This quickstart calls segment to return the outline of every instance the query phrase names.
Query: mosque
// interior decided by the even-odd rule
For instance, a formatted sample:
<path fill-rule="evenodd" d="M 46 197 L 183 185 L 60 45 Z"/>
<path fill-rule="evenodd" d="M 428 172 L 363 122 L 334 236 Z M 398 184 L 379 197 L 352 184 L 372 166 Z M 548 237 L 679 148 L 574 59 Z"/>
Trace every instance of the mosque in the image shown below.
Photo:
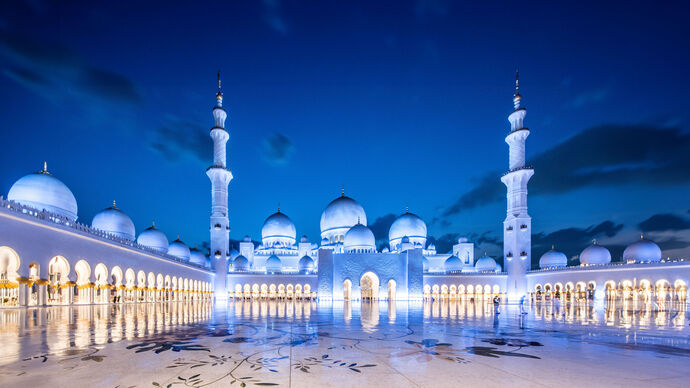
<path fill-rule="evenodd" d="M 526 296 L 535 300 L 556 298 L 578 300 L 686 300 L 690 271 L 690 261 L 663 259 L 660 247 L 643 237 L 629 245 L 616 263 L 607 248 L 594 242 L 580 253 L 578 266 L 568 265 L 568 256 L 554 249 L 539 257 L 539 269 L 531 269 L 531 220 L 527 205 L 528 183 L 535 170 L 526 164 L 525 147 L 530 130 L 524 126 L 525 113 L 517 77 L 509 130 L 505 140 L 509 148 L 509 170 L 500 178 L 507 188 L 506 218 L 503 222 L 504 238 L 503 268 L 486 253 L 475 260 L 475 244 L 461 237 L 450 252 L 438 252 L 433 244 L 428 243 L 426 222 L 408 210 L 396 218 L 389 230 L 388 247 L 378 250 L 363 207 L 343 191 L 325 207 L 320 220 L 321 240 L 314 244 L 305 235 L 299 238 L 293 221 L 279 208 L 264 221 L 258 246 L 247 235 L 235 250 L 229 244 L 228 186 L 233 177 L 228 164 L 226 149 L 229 138 L 219 76 L 211 133 L 213 144 L 213 164 L 205 170 L 211 182 L 210 251 L 190 249 L 179 237 L 172 241 L 153 224 L 137 235 L 133 222 L 115 203 L 99 212 L 88 225 L 78 220 L 78 203 L 70 189 L 43 166 L 42 170 L 22 177 L 13 184 L 5 198 L 0 197 L 0 306 L 32 306 L 104 303 L 142 303 L 170 301 L 245 299 L 395 300 L 457 299 L 490 300 L 496 296 L 512 302 Z"/>

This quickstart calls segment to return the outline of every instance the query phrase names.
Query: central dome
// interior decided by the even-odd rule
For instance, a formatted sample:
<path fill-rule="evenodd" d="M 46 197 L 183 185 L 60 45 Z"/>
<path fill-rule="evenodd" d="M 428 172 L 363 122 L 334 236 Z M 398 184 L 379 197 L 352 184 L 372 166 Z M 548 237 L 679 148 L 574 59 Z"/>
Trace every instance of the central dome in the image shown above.
<path fill-rule="evenodd" d="M 289 217 L 278 210 L 278 211 L 267 218 L 264 223 L 261 230 L 262 238 L 262 242 L 264 246 L 271 246 L 276 243 L 280 243 L 283 245 L 294 245 L 296 238 L 296 229 L 294 224 Z"/>
<path fill-rule="evenodd" d="M 321 237 L 331 240 L 333 236 L 337 238 L 344 235 L 348 229 L 359 223 L 366 226 L 367 222 L 366 214 L 363 208 L 353 199 L 344 195 L 330 202 L 323 212 L 320 221 Z"/>
<path fill-rule="evenodd" d="M 69 219 L 73 221 L 77 219 L 77 203 L 73 194 L 65 184 L 53 176 L 47 171 L 47 168 L 44 164 L 44 169 L 39 172 L 27 175 L 21 178 L 12 185 L 8 194 L 7 199 L 38 210 L 44 210 Z"/>
<path fill-rule="evenodd" d="M 98 229 L 118 237 L 129 240 L 134 240 L 135 236 L 135 227 L 131 219 L 126 214 L 116 207 L 115 203 L 113 201 L 113 206 L 105 209 L 96 214 L 92 221 L 92 228 Z"/>
<path fill-rule="evenodd" d="M 408 237 L 413 244 L 425 246 L 427 237 L 427 229 L 426 225 L 422 219 L 413 213 L 406 212 L 397 218 L 392 224 L 389 230 L 389 244 L 392 249 L 397 250 L 399 245 L 400 245 L 403 237 Z"/>
<path fill-rule="evenodd" d="M 346 252 L 370 252 L 375 251 L 375 238 L 373 232 L 365 225 L 359 223 L 350 228 L 346 234 L 344 240 L 344 248 Z"/>

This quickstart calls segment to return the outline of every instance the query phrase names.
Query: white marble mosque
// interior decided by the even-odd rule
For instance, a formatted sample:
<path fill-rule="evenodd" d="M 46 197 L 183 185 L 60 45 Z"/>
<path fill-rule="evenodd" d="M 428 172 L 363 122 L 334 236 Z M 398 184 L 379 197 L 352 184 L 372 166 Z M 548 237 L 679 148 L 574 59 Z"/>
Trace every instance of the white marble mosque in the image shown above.
<path fill-rule="evenodd" d="M 448 300 L 501 298 L 512 303 L 525 296 L 531 299 L 561 298 L 598 301 L 607 298 L 685 301 L 690 280 L 690 260 L 663 258 L 660 247 L 645 238 L 632 242 L 615 263 L 606 247 L 595 242 L 581 251 L 578 266 L 569 266 L 567 256 L 553 248 L 539 259 L 539 269 L 531 269 L 531 220 L 527 205 L 528 182 L 534 171 L 525 161 L 525 142 L 530 132 L 524 125 L 525 113 L 517 80 L 506 140 L 509 146 L 509 169 L 500 179 L 507 187 L 507 209 L 504 227 L 504 268 L 486 254 L 476 257 L 473 243 L 461 237 L 450 252 L 437 252 L 435 245 L 427 243 L 427 226 L 421 218 L 406 210 L 391 224 L 387 248 L 378 250 L 363 207 L 344 192 L 327 204 L 320 218 L 321 240 L 312 242 L 306 236 L 298 237 L 296 226 L 281 208 L 265 219 L 258 246 L 247 235 L 237 249 L 230 249 L 229 236 L 228 186 L 232 178 L 226 152 L 229 137 L 219 78 L 217 104 L 213 109 L 214 125 L 212 130 L 214 164 L 206 170 L 211 181 L 210 252 L 187 247 L 178 235 L 174 240 L 153 225 L 137 234 L 132 220 L 114 203 L 97 214 L 89 224 L 79 220 L 77 200 L 69 188 L 48 170 L 47 166 L 16 181 L 5 198 L 0 197 L 0 306 L 32 306 L 78 304 L 137 303 L 164 301 L 247 299 L 370 300 Z"/>

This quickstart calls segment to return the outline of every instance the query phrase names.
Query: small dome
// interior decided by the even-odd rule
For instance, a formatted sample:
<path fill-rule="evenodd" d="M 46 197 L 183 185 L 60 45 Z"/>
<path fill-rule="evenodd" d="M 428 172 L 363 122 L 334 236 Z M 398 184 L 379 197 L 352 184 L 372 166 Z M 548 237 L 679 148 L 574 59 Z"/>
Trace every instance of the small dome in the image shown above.
<path fill-rule="evenodd" d="M 500 273 L 502 272 L 502 268 L 500 264 L 496 263 L 496 266 L 495 273 Z"/>
<path fill-rule="evenodd" d="M 344 243 L 344 249 L 348 252 L 359 251 L 357 250 L 371 251 L 375 250 L 375 238 L 373 232 L 363 224 L 359 223 L 349 229 L 345 236 Z"/>
<path fill-rule="evenodd" d="M 182 260 L 189 261 L 191 256 L 190 249 L 178 238 L 168 245 L 168 254 L 176 257 Z"/>
<path fill-rule="evenodd" d="M 661 262 L 662 254 L 661 250 L 657 244 L 641 236 L 641 239 L 631 244 L 624 250 L 623 256 L 624 262 Z"/>
<path fill-rule="evenodd" d="M 294 245 L 296 238 L 296 229 L 294 224 L 289 217 L 278 210 L 278 211 L 267 218 L 264 223 L 261 232 L 263 246 L 272 246 L 277 242 L 283 244 L 290 245 Z"/>
<path fill-rule="evenodd" d="M 265 269 L 266 267 L 266 272 L 273 273 L 277 273 L 281 272 L 282 268 L 282 266 L 280 258 L 274 255 L 272 255 L 266 260 Z"/>
<path fill-rule="evenodd" d="M 596 265 L 609 264 L 611 261 L 611 255 L 608 249 L 602 246 L 598 245 L 595 240 L 593 244 L 584 249 L 581 253 L 579 257 L 581 264 L 590 265 Z"/>
<path fill-rule="evenodd" d="M 192 248 L 190 251 L 190 259 L 189 261 L 194 264 L 196 264 L 202 266 L 206 265 L 207 258 L 206 257 L 201 251 L 196 248 Z"/>
<path fill-rule="evenodd" d="M 403 238 L 402 236 L 401 242 L 405 244 L 410 243 L 410 238 L 408 236 L 404 236 Z"/>
<path fill-rule="evenodd" d="M 385 247 L 382 249 L 382 253 L 389 253 L 390 251 L 391 250 L 387 247 Z"/>
<path fill-rule="evenodd" d="M 427 249 L 431 251 L 435 251 L 436 249 L 435 244 L 431 243 L 427 246 Z"/>
<path fill-rule="evenodd" d="M 547 252 L 542 255 L 539 261 L 539 267 L 543 269 L 545 268 L 562 267 L 566 267 L 568 261 L 566 256 L 564 253 L 557 251 L 553 248 Z"/>
<path fill-rule="evenodd" d="M 301 243 L 308 243 L 309 241 L 306 235 L 303 235 L 300 240 Z"/>
<path fill-rule="evenodd" d="M 427 226 L 421 218 L 412 213 L 406 212 L 397 218 L 392 224 L 389 230 L 389 243 L 391 247 L 396 247 L 400 244 L 402 239 L 406 237 L 415 244 L 425 245 L 427 237 Z"/>
<path fill-rule="evenodd" d="M 159 230 L 155 228 L 155 225 L 153 225 L 146 229 L 138 236 L 137 241 L 138 244 L 152 249 L 160 252 L 165 253 L 168 251 L 169 244 L 167 238 L 164 233 Z"/>
<path fill-rule="evenodd" d="M 101 211 L 94 216 L 91 226 L 93 228 L 98 229 L 118 237 L 129 240 L 135 240 L 135 228 L 132 220 L 113 203 L 114 205 Z"/>
<path fill-rule="evenodd" d="M 479 272 L 495 272 L 497 262 L 491 257 L 486 255 L 486 253 L 485 252 L 484 256 L 479 259 L 475 264 L 475 269 Z"/>
<path fill-rule="evenodd" d="M 77 219 L 77 203 L 73 194 L 65 184 L 50 174 L 45 166 L 43 171 L 27 175 L 21 178 L 13 184 L 8 193 L 7 199 L 18 203 L 22 205 L 34 208 L 40 211 L 43 210 L 65 217 L 73 221 Z"/>
<path fill-rule="evenodd" d="M 240 272 L 247 272 L 249 269 L 249 262 L 247 258 L 244 256 L 241 255 L 237 256 L 233 262 L 233 266 L 232 267 L 233 271 Z"/>
<path fill-rule="evenodd" d="M 251 242 L 251 240 L 250 236 L 246 235 L 245 236 L 243 239 L 244 242 Z"/>
<path fill-rule="evenodd" d="M 308 273 L 314 270 L 314 260 L 310 257 L 306 255 L 299 260 L 298 265 L 298 269 L 300 273 Z"/>
<path fill-rule="evenodd" d="M 456 256 L 453 255 L 451 256 L 445 260 L 444 264 L 444 268 L 446 272 L 460 272 L 462 269 L 462 261 Z"/>
<path fill-rule="evenodd" d="M 335 199 L 326 207 L 322 214 L 320 222 L 320 227 L 322 238 L 327 238 L 332 234 L 344 233 L 350 228 L 358 223 L 366 226 L 367 222 L 366 214 L 363 208 L 353 199 L 344 195 Z"/>

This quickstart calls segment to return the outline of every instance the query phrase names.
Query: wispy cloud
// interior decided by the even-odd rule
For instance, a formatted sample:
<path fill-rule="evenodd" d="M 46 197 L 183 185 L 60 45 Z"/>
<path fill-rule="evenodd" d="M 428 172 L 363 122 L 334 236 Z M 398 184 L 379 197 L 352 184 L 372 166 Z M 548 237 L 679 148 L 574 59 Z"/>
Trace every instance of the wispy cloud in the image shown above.
<path fill-rule="evenodd" d="M 283 165 L 288 162 L 294 149 L 292 142 L 285 135 L 278 133 L 273 133 L 262 140 L 261 152 L 263 157 L 269 164 L 276 165 Z"/>
<path fill-rule="evenodd" d="M 148 139 L 149 147 L 162 155 L 167 159 L 171 161 L 176 161 L 186 157 L 197 160 L 205 164 L 209 164 L 212 146 L 211 138 L 209 137 L 208 130 L 196 123 L 179 119 L 175 117 L 168 117 L 163 125 L 151 132 Z"/>
<path fill-rule="evenodd" d="M 264 11 L 263 19 L 270 28 L 279 33 L 284 34 L 288 33 L 288 27 L 281 10 L 281 0 L 262 0 L 262 3 Z"/>
<path fill-rule="evenodd" d="M 589 187 L 600 187 L 622 185 L 637 183 L 655 186 L 686 184 L 690 182 L 690 176 L 687 172 L 687 167 L 690 163 L 690 134 L 673 128 L 662 128 L 640 125 L 635 126 L 613 125 L 606 125 L 588 129 L 546 151 L 531 158 L 536 173 L 530 184 L 530 195 L 561 194 Z M 448 217 L 459 213 L 466 209 L 470 209 L 505 199 L 505 188 L 499 179 L 500 171 L 491 171 L 480 177 L 474 187 L 462 195 L 443 211 L 443 216 Z"/>
<path fill-rule="evenodd" d="M 638 224 L 641 231 L 648 232 L 677 231 L 690 229 L 690 219 L 673 214 L 657 214 L 652 216 Z"/>
<path fill-rule="evenodd" d="M 572 100 L 565 102 L 565 107 L 575 109 L 584 107 L 588 105 L 599 103 L 605 100 L 610 96 L 611 90 L 608 86 L 604 88 L 599 88 L 594 90 L 586 91 L 576 95 Z"/>
<path fill-rule="evenodd" d="M 55 44 L 48 44 L 42 41 L 33 40 L 26 37 L 5 32 L 0 32 L 0 54 L 8 60 L 2 72 L 9 78 L 34 91 L 40 91 L 41 95 L 52 98 L 87 98 L 92 100 L 113 103 L 135 104 L 141 101 L 142 97 L 133 83 L 123 75 L 91 65 L 74 52 L 65 47 Z"/>

